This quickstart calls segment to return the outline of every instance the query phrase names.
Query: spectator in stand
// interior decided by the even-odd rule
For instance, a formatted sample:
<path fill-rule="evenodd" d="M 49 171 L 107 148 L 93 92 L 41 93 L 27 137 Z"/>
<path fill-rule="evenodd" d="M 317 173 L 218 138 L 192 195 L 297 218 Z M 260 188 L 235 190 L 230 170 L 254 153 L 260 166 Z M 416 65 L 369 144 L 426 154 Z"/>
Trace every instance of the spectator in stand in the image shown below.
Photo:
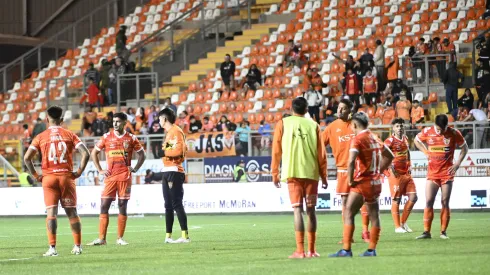
<path fill-rule="evenodd" d="M 450 66 L 443 78 L 443 83 L 445 84 L 446 94 L 446 101 L 448 110 L 448 114 L 452 113 L 454 109 L 457 109 L 457 97 L 458 89 L 462 84 L 464 77 L 462 73 L 456 69 L 456 63 L 450 63 Z"/>
<path fill-rule="evenodd" d="M 113 129 L 113 120 L 114 114 L 111 110 L 111 112 L 108 112 L 106 118 L 107 124 L 107 128 L 110 132 L 111 129 Z"/>
<path fill-rule="evenodd" d="M 405 122 L 405 123 L 409 123 L 410 121 L 410 112 L 412 107 L 410 102 L 406 97 L 406 91 L 402 91 L 400 94 L 400 98 L 396 105 L 396 115 L 398 118 L 402 118 Z"/>
<path fill-rule="evenodd" d="M 96 70 L 93 62 L 89 62 L 89 67 L 84 74 L 84 79 L 86 84 L 89 85 L 90 85 L 90 81 L 88 80 L 92 79 L 95 84 L 95 85 L 99 86 L 101 78 L 100 72 Z"/>
<path fill-rule="evenodd" d="M 149 134 L 149 130 L 148 125 L 145 121 L 145 123 L 142 123 L 141 128 L 139 130 L 139 134 L 142 135 L 147 135 Z"/>
<path fill-rule="evenodd" d="M 237 127 L 235 126 L 237 125 L 228 120 L 227 116 L 226 115 L 222 115 L 224 116 L 221 116 L 220 120 L 217 124 L 216 126 L 216 130 L 219 132 L 235 131 Z"/>
<path fill-rule="evenodd" d="M 322 93 L 322 89 L 328 86 L 326 85 L 328 84 L 323 83 L 322 77 L 320 76 L 318 72 L 318 68 L 312 68 L 307 70 L 307 73 L 304 79 L 304 90 L 306 91 L 311 90 L 318 91 L 321 95 Z"/>
<path fill-rule="evenodd" d="M 235 64 L 232 60 L 231 62 L 231 57 L 228 53 L 225 56 L 225 60 L 222 64 L 221 62 L 220 71 L 222 80 L 228 92 L 231 89 L 235 88 L 234 78 L 235 68 Z"/>
<path fill-rule="evenodd" d="M 292 39 L 288 41 L 288 47 L 285 51 L 285 55 L 283 60 L 285 60 L 286 67 L 289 67 L 294 66 L 295 70 L 295 73 L 301 66 L 301 62 L 302 54 L 299 45 L 294 44 L 296 43 Z"/>
<path fill-rule="evenodd" d="M 248 155 L 248 151 L 249 137 L 251 130 L 247 121 L 242 121 L 235 131 L 238 136 L 239 143 L 237 145 L 237 155 L 242 156 L 246 156 Z"/>
<path fill-rule="evenodd" d="M 360 64 L 361 68 L 362 74 L 364 77 L 366 75 L 368 70 L 371 70 L 371 74 L 372 72 L 372 68 L 374 64 L 374 58 L 372 54 L 370 53 L 368 48 L 366 48 L 363 54 L 359 59 Z"/>
<path fill-rule="evenodd" d="M 464 106 L 471 110 L 472 109 L 474 108 L 474 97 L 471 91 L 471 89 L 467 88 L 466 87 L 464 94 L 459 98 L 458 103 L 462 103 L 463 105 Z"/>
<path fill-rule="evenodd" d="M 189 115 L 187 111 L 182 111 L 179 115 L 175 124 L 181 128 L 184 132 L 188 132 L 189 130 L 189 123 L 190 125 L 189 119 Z"/>
<path fill-rule="evenodd" d="M 472 109 L 464 119 L 463 121 L 467 122 L 468 121 L 474 121 L 479 122 L 476 126 L 476 145 L 473 147 L 476 149 L 482 148 L 486 148 L 486 141 L 482 144 L 485 128 L 488 124 L 488 120 L 487 115 L 483 110 L 477 109 Z"/>
<path fill-rule="evenodd" d="M 393 82 L 397 80 L 398 78 L 398 72 L 400 68 L 399 64 L 399 60 L 398 56 L 395 55 L 390 57 L 390 61 L 386 68 L 387 70 L 387 81 L 389 82 Z"/>
<path fill-rule="evenodd" d="M 110 83 L 109 85 L 108 92 L 109 104 L 112 105 L 117 103 L 117 75 L 120 75 L 125 73 L 126 72 L 126 68 L 124 64 L 122 63 L 122 59 L 119 57 L 117 57 L 114 64 L 112 64 L 112 68 L 109 71 L 109 79 Z"/>
<path fill-rule="evenodd" d="M 151 150 L 155 159 L 162 157 L 162 145 L 163 137 L 150 137 L 150 142 Z M 158 118 L 157 120 L 153 121 L 149 130 L 149 135 L 163 135 L 164 133 L 164 129 L 160 126 Z"/>
<path fill-rule="evenodd" d="M 128 28 L 124 25 L 121 25 L 119 30 L 116 36 L 115 46 L 117 55 L 125 60 L 128 60 L 130 53 L 130 52 L 126 47 L 127 37 L 125 33 L 126 33 L 126 28 Z"/>
<path fill-rule="evenodd" d="M 215 126 L 213 122 L 211 122 L 208 116 L 205 116 L 203 119 L 203 124 L 201 130 L 201 132 L 212 132 L 215 128 Z"/>
<path fill-rule="evenodd" d="M 23 124 L 23 130 L 24 128 L 23 137 L 22 141 L 23 141 L 24 152 L 27 152 L 27 150 L 32 140 L 31 136 L 31 132 L 29 130 L 29 126 L 27 124 Z"/>
<path fill-rule="evenodd" d="M 107 123 L 103 118 L 99 117 L 98 116 L 92 124 L 91 128 L 92 136 L 99 137 L 103 136 L 104 134 L 108 132 Z"/>
<path fill-rule="evenodd" d="M 378 91 L 380 91 L 384 90 L 386 85 L 385 74 L 385 50 L 382 44 L 382 41 L 378 39 L 377 41 L 376 39 L 376 45 L 377 45 L 373 56 L 376 69 L 376 76 L 378 80 Z"/>
<path fill-rule="evenodd" d="M 442 80 L 446 70 L 446 65 L 445 58 L 441 56 L 442 57 L 438 57 L 434 58 L 436 59 L 435 63 L 439 77 L 442 83 Z M 434 55 L 442 54 L 444 53 L 442 44 L 439 37 L 435 37 L 433 41 L 432 50 L 431 54 L 436 54 Z"/>
<path fill-rule="evenodd" d="M 260 140 L 261 149 L 262 151 L 266 151 L 269 147 L 270 149 L 271 141 L 271 133 L 272 129 L 270 125 L 263 120 L 261 122 L 260 120 L 260 125 L 258 131 L 258 132 L 261 136 L 261 142 Z"/>
<path fill-rule="evenodd" d="M 134 125 L 132 124 L 128 121 L 127 120 L 125 127 L 125 131 L 134 135 L 136 134 L 136 132 L 134 128 Z"/>
<path fill-rule="evenodd" d="M 413 103 L 411 113 L 411 120 L 412 128 L 416 128 L 416 124 L 424 123 L 425 117 L 424 113 L 424 109 L 420 106 L 420 102 L 418 100 L 414 100 Z"/>
<path fill-rule="evenodd" d="M 134 127 L 134 126 L 136 123 L 136 118 L 135 113 L 133 109 L 134 108 L 129 107 L 126 112 L 127 117 L 127 121 Z"/>
<path fill-rule="evenodd" d="M 110 71 L 112 66 L 111 65 L 106 59 L 105 59 L 101 61 L 101 66 L 99 71 L 100 77 L 99 87 L 104 97 L 104 103 L 109 105 L 113 102 L 109 102 L 110 98 L 112 100 L 109 96 L 109 87 L 110 83 L 109 72 Z"/>
<path fill-rule="evenodd" d="M 136 121 L 135 125 L 135 129 L 138 134 L 142 133 L 141 132 L 142 127 L 146 124 L 146 120 L 145 111 L 143 107 L 138 107 L 135 116 L 135 121 Z"/>
<path fill-rule="evenodd" d="M 346 94 L 348 95 L 351 101 L 355 103 L 355 110 L 357 110 L 360 106 L 360 99 L 359 101 L 360 94 L 358 80 L 357 75 L 353 73 L 352 67 L 351 69 L 350 67 L 345 78 L 346 87 L 345 90 Z"/>
<path fill-rule="evenodd" d="M 247 75 L 243 78 L 243 82 L 245 83 L 242 84 L 243 90 L 245 92 L 250 89 L 256 91 L 262 84 L 262 78 L 260 70 L 258 69 L 256 64 L 252 64 L 249 69 Z"/>
<path fill-rule="evenodd" d="M 342 63 L 344 64 L 345 68 L 345 72 L 346 72 L 350 69 L 354 69 L 354 67 L 356 64 L 352 55 L 348 55 L 347 59 L 345 60 L 344 60 L 334 53 L 332 53 L 332 56 L 338 60 Z"/>
<path fill-rule="evenodd" d="M 150 127 L 157 118 L 158 120 L 158 111 L 157 113 L 156 108 L 153 104 L 151 107 L 150 105 L 150 112 L 148 114 L 148 125 L 150 125 Z"/>
<path fill-rule="evenodd" d="M 317 123 L 319 123 L 320 107 L 323 101 L 323 97 L 320 91 L 310 89 L 302 94 L 303 97 L 307 100 L 308 104 L 308 112 L 311 118 L 314 118 Z"/>
<path fill-rule="evenodd" d="M 456 121 L 458 121 L 460 122 L 465 120 L 469 113 L 469 110 L 472 110 L 466 107 L 460 102 L 458 104 L 458 111 L 456 117 Z"/>
<path fill-rule="evenodd" d="M 442 44 L 442 53 L 449 54 L 449 58 L 447 61 L 448 64 L 454 63 L 455 64 L 457 63 L 456 52 L 456 48 L 454 44 L 450 42 L 448 38 L 444 38 Z"/>
<path fill-rule="evenodd" d="M 188 129 L 189 127 L 189 133 L 196 133 L 200 132 L 202 128 L 202 124 L 200 120 L 197 120 L 195 116 L 193 115 L 192 114 L 189 118 L 189 122 L 190 122 Z"/>
<path fill-rule="evenodd" d="M 96 84 L 95 83 L 93 78 L 89 78 L 89 85 L 85 94 L 81 99 L 80 101 L 80 105 L 82 105 L 87 101 L 88 105 L 91 107 L 97 107 L 99 112 L 101 111 L 101 102 L 102 96 Z"/>
<path fill-rule="evenodd" d="M 478 106 L 480 106 L 488 93 L 490 90 L 490 71 L 485 68 L 484 69 L 482 57 L 477 60 L 477 67 L 474 74 L 475 78 L 475 85 L 477 92 L 479 101 L 478 102 Z M 487 106 L 484 107 L 487 108 Z"/>
<path fill-rule="evenodd" d="M 176 106 L 171 102 L 171 98 L 169 97 L 167 97 L 164 102 L 164 104 L 161 109 L 162 111 L 164 108 L 168 108 L 174 111 L 174 113 L 177 113 L 177 106 Z"/>
<path fill-rule="evenodd" d="M 366 74 L 363 78 L 363 93 L 365 97 L 366 103 L 370 106 L 376 103 L 376 95 L 378 88 L 378 83 L 377 78 L 372 74 L 372 70 L 373 69 L 369 68 L 366 70 Z"/>

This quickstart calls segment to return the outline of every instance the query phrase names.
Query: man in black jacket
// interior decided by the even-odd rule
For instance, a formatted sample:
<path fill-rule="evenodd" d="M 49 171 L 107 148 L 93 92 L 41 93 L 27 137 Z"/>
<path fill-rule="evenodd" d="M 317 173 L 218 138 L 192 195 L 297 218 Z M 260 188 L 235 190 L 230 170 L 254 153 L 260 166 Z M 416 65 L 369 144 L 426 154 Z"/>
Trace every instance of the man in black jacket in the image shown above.
<path fill-rule="evenodd" d="M 200 120 L 197 120 L 195 116 L 193 115 L 192 114 L 189 118 L 190 123 L 189 126 L 189 133 L 196 133 L 200 131 L 202 127 L 202 124 Z"/>
<path fill-rule="evenodd" d="M 227 90 L 229 91 L 235 87 L 234 82 L 235 64 L 232 60 L 231 62 L 231 57 L 228 53 L 225 56 L 225 61 L 221 64 L 220 69 L 221 77 Z"/>
<path fill-rule="evenodd" d="M 446 101 L 448 109 L 448 114 L 451 114 L 453 110 L 458 108 L 457 105 L 458 97 L 457 99 L 458 93 L 458 88 L 462 85 L 464 78 L 463 74 L 457 70 L 456 63 L 452 62 L 449 64 L 449 68 L 444 76 L 443 81 L 445 85 L 446 93 Z"/>
<path fill-rule="evenodd" d="M 126 26 L 122 25 L 116 36 L 116 41 L 115 46 L 117 55 L 126 61 L 129 57 L 130 53 L 126 47 L 127 38 L 125 33 L 126 31 Z"/>
<path fill-rule="evenodd" d="M 474 77 L 475 75 L 475 86 L 477 91 L 478 97 L 478 107 L 482 103 L 490 89 L 490 72 L 486 69 L 485 69 L 483 65 L 483 61 L 480 57 L 477 61 L 477 66 L 475 70 Z"/>

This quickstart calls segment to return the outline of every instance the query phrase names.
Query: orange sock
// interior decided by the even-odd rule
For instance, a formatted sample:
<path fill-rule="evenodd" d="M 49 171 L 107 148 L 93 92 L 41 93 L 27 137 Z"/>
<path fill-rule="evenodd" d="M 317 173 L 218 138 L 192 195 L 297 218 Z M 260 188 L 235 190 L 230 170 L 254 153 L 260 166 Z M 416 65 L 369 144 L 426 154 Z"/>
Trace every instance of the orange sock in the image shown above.
<path fill-rule="evenodd" d="M 350 250 L 351 248 L 352 239 L 354 232 L 355 228 L 355 224 L 349 225 L 344 224 L 343 231 L 343 249 L 346 250 Z"/>
<path fill-rule="evenodd" d="M 431 227 L 433 219 L 434 213 L 433 208 L 425 208 L 424 211 L 424 231 L 429 232 L 431 231 Z"/>
<path fill-rule="evenodd" d="M 308 251 L 311 252 L 316 252 L 316 246 L 315 248 L 316 238 L 316 232 L 307 232 L 308 242 Z"/>
<path fill-rule="evenodd" d="M 304 253 L 304 231 L 296 231 L 295 233 L 296 239 L 296 243 L 297 247 L 296 252 L 303 253 Z"/>
<path fill-rule="evenodd" d="M 405 224 L 408 219 L 409 215 L 411 214 L 411 210 L 412 210 L 415 204 L 415 203 L 409 200 L 405 205 L 404 208 L 402 215 L 401 222 L 403 224 Z"/>
<path fill-rule="evenodd" d="M 118 217 L 118 230 L 117 228 L 118 234 L 118 238 L 122 238 L 124 236 L 126 225 L 127 220 L 127 216 L 119 214 Z"/>
<path fill-rule="evenodd" d="M 47 233 L 49 245 L 54 246 L 56 246 L 56 227 L 53 231 L 55 232 L 50 231 L 49 226 L 50 221 L 53 220 L 56 224 L 56 217 L 47 217 L 46 219 L 46 223 Z"/>
<path fill-rule="evenodd" d="M 99 218 L 100 222 L 99 227 L 99 239 L 104 240 L 106 239 L 107 230 L 109 223 L 109 219 L 108 214 L 100 214 Z"/>
<path fill-rule="evenodd" d="M 400 226 L 400 221 L 399 208 L 399 204 L 392 201 L 392 205 L 391 209 L 392 217 L 394 222 L 395 228 L 399 228 Z"/>
<path fill-rule="evenodd" d="M 366 205 L 365 204 L 361 207 L 362 225 L 362 232 L 368 232 L 369 221 L 369 217 Z"/>
<path fill-rule="evenodd" d="M 74 241 L 74 244 L 80 246 L 81 244 L 81 225 L 80 218 L 78 217 L 74 218 L 70 218 L 69 221 L 72 229 L 72 233 Z"/>
<path fill-rule="evenodd" d="M 377 244 L 379 239 L 380 233 L 380 227 L 373 227 L 375 226 L 371 227 L 370 239 L 370 243 L 369 244 L 368 249 L 372 249 L 372 250 L 376 249 Z"/>
<path fill-rule="evenodd" d="M 448 208 L 442 208 L 441 211 L 441 232 L 442 232 L 446 231 L 447 228 L 450 220 L 450 209 Z"/>

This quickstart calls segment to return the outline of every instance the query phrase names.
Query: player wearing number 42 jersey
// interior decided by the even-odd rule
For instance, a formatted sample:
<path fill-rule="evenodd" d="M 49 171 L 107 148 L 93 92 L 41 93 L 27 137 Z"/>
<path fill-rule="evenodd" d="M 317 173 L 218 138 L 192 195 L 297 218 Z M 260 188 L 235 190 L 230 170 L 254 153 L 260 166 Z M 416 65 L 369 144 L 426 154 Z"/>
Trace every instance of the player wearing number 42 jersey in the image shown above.
<path fill-rule="evenodd" d="M 381 192 L 381 184 L 380 180 L 381 172 L 385 170 L 390 164 L 394 157 L 391 151 L 367 128 L 369 123 L 367 115 L 363 111 L 353 115 L 352 122 L 352 130 L 356 136 L 352 140 L 349 152 L 348 173 L 348 181 L 351 188 L 347 200 L 344 216 L 343 248 L 336 253 L 328 255 L 331 257 L 352 257 L 351 242 L 355 227 L 354 220 L 356 214 L 365 202 L 370 220 L 372 225 L 369 245 L 368 250 L 359 256 L 367 257 L 376 256 L 376 247 L 380 234 L 380 224 L 378 198 Z"/>
<path fill-rule="evenodd" d="M 410 154 L 408 140 L 404 133 L 404 120 L 401 118 L 397 118 L 392 121 L 393 129 L 393 135 L 385 140 L 385 144 L 393 153 L 395 157 L 391 166 L 385 173 L 388 177 L 392 201 L 392 215 L 395 226 L 395 233 L 409 233 L 413 231 L 408 226 L 406 222 L 417 200 L 416 187 L 410 173 Z M 403 212 L 400 225 L 399 205 L 401 201 L 401 197 L 405 195 L 409 197 L 409 199 L 406 203 Z"/>
<path fill-rule="evenodd" d="M 434 126 L 425 128 L 416 136 L 415 143 L 416 147 L 428 157 L 428 169 L 426 187 L 426 206 L 424 210 L 424 233 L 416 239 L 431 239 L 431 227 L 434 214 L 433 207 L 435 199 L 440 188 L 442 193 L 441 200 L 441 230 L 440 239 L 448 239 L 446 232 L 450 218 L 449 202 L 451 194 L 454 176 L 469 150 L 465 140 L 459 131 L 448 127 L 448 118 L 444 113 L 436 116 Z M 456 147 L 462 148 L 456 163 L 453 162 Z"/>
<path fill-rule="evenodd" d="M 43 183 L 42 184 L 47 215 L 46 223 L 48 239 L 50 247 L 43 256 L 58 256 L 56 248 L 56 239 L 58 207 L 59 201 L 64 209 L 69 219 L 74 240 L 74 246 L 71 254 L 78 255 L 82 253 L 81 242 L 81 226 L 80 219 L 77 212 L 77 200 L 75 183 L 75 179 L 80 177 L 86 166 L 89 159 L 89 151 L 77 136 L 71 132 L 61 127 L 63 110 L 57 106 L 52 106 L 47 111 L 47 120 L 49 128 L 34 138 L 24 157 L 25 164 L 34 178 Z M 73 166 L 72 155 L 75 148 L 82 154 L 81 164 L 77 171 L 73 173 Z M 41 163 L 42 174 L 39 175 L 33 165 L 32 160 L 37 152 L 42 155 L 42 165 Z"/>
<path fill-rule="evenodd" d="M 131 188 L 132 173 L 136 173 L 139 168 L 143 165 L 145 158 L 145 153 L 143 148 L 137 138 L 124 130 L 127 120 L 126 114 L 122 113 L 115 113 L 113 119 L 113 124 L 114 130 L 104 135 L 94 148 L 91 155 L 94 163 L 99 173 L 105 175 L 104 184 L 104 188 L 101 199 L 101 207 L 99 219 L 100 220 L 99 229 L 99 238 L 87 245 L 106 245 L 106 235 L 109 222 L 108 214 L 110 206 L 118 195 L 118 204 L 119 208 L 117 238 L 116 245 L 127 245 L 128 243 L 122 239 L 125 231 L 127 218 L 127 205 L 130 198 Z M 102 169 L 99 159 L 99 154 L 101 150 L 105 150 L 107 167 L 106 170 Z M 138 161 L 134 168 L 131 167 L 131 160 L 133 152 L 138 153 Z"/>

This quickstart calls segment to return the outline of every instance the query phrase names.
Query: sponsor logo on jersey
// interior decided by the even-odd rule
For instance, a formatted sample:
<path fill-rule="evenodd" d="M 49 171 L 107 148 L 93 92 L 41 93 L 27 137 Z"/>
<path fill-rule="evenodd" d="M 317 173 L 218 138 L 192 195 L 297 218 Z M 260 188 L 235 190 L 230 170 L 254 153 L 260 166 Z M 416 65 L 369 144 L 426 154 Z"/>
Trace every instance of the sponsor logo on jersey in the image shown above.
<path fill-rule="evenodd" d="M 430 146 L 429 149 L 430 152 L 439 153 L 445 153 L 450 151 L 450 148 L 445 146 Z"/>
<path fill-rule="evenodd" d="M 123 157 L 125 156 L 125 152 L 122 150 L 112 150 L 108 152 L 109 157 Z"/>

